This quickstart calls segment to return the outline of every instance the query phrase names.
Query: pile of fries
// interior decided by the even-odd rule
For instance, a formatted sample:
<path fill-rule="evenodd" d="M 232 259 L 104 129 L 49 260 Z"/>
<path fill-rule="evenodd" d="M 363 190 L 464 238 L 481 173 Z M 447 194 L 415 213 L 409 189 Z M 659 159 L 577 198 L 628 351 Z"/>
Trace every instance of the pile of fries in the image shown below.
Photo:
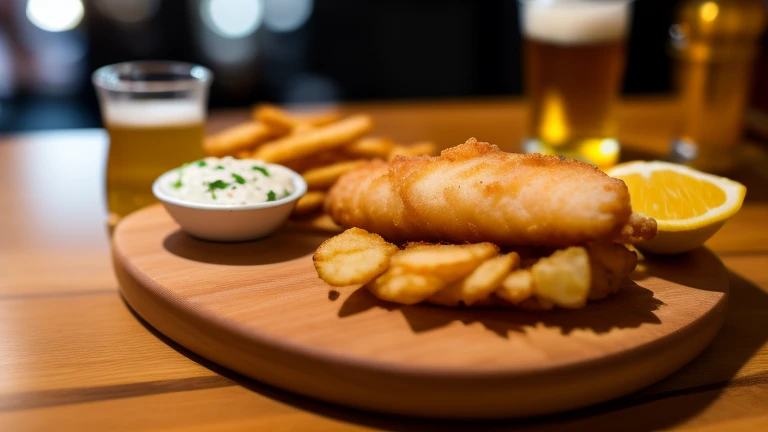
<path fill-rule="evenodd" d="M 239 124 L 207 137 L 204 146 L 207 153 L 212 156 L 232 156 L 243 159 L 251 158 L 284 165 L 303 175 L 308 185 L 308 193 L 298 201 L 292 217 L 307 220 L 319 227 L 332 227 L 336 225 L 321 212 L 327 191 L 339 177 L 368 160 L 375 159 L 391 160 L 397 155 L 411 156 L 436 154 L 435 144 L 428 142 L 421 142 L 408 146 L 397 144 L 389 138 L 366 136 L 373 127 L 373 120 L 367 114 L 358 114 L 343 118 L 337 113 L 332 112 L 308 115 L 291 114 L 273 105 L 259 105 L 253 109 L 251 121 Z"/>
<path fill-rule="evenodd" d="M 493 243 L 446 244 L 409 243 L 402 249 L 377 235 L 358 228 L 351 228 L 323 243 L 312 258 L 319 277 L 332 286 L 345 286 L 363 284 L 373 295 L 382 300 L 409 305 L 422 302 L 451 307 L 463 306 L 515 306 L 521 309 L 535 311 L 551 310 L 555 307 L 574 309 L 584 307 L 589 299 L 601 299 L 619 290 L 625 277 L 635 268 L 637 256 L 619 244 L 606 243 L 572 247 L 545 253 L 524 250 L 503 252 Z"/>

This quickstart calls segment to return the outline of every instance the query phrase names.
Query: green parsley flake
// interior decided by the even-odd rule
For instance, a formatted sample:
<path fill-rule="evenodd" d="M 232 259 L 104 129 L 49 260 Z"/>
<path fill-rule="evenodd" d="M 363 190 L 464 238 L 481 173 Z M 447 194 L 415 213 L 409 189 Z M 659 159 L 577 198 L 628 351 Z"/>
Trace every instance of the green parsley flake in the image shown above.
<path fill-rule="evenodd" d="M 257 171 L 259 171 L 267 177 L 271 176 L 270 175 L 268 171 L 265 168 L 257 166 L 252 166 L 252 170 Z"/>
<path fill-rule="evenodd" d="M 227 188 L 230 184 L 221 180 L 216 180 L 216 181 L 209 183 L 208 184 L 209 190 L 219 189 L 223 189 Z"/>
<path fill-rule="evenodd" d="M 267 194 L 267 201 L 275 201 L 276 199 L 276 195 L 274 191 L 273 190 L 269 190 Z"/>
<path fill-rule="evenodd" d="M 290 194 L 291 193 L 286 190 L 284 190 L 283 195 L 280 197 L 283 198 L 288 197 Z"/>
<path fill-rule="evenodd" d="M 220 165 L 217 165 L 215 168 L 215 170 L 223 170 L 225 169 L 224 166 Z"/>
<path fill-rule="evenodd" d="M 237 183 L 241 184 L 245 184 L 246 182 L 246 180 L 241 176 L 235 173 L 231 173 L 232 177 L 234 178 Z"/>
<path fill-rule="evenodd" d="M 217 197 L 215 193 L 215 189 L 226 189 L 231 184 L 220 180 L 216 180 L 216 181 L 209 183 L 208 184 L 208 190 L 212 195 L 212 199 L 217 199 Z"/>
<path fill-rule="evenodd" d="M 207 163 L 203 160 L 201 160 L 197 162 L 197 166 L 199 167 L 203 167 L 207 166 Z"/>
<path fill-rule="evenodd" d="M 172 184 L 173 189 L 179 189 L 184 186 L 183 185 L 182 180 L 183 172 L 183 168 L 189 164 L 183 164 L 178 170 L 179 177 L 178 177 L 177 181 Z"/>

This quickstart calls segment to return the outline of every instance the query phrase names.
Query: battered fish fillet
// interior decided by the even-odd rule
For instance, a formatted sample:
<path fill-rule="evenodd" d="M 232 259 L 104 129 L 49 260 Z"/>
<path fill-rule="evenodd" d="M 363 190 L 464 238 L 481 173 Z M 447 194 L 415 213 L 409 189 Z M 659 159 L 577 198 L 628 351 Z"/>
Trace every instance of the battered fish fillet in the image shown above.
<path fill-rule="evenodd" d="M 600 240 L 627 241 L 652 238 L 656 231 L 655 220 L 641 215 L 632 216 L 629 193 L 623 181 L 608 176 L 593 166 L 577 161 L 548 155 L 507 153 L 490 144 L 471 138 L 465 143 L 442 152 L 440 156 L 398 157 L 389 163 L 374 161 L 342 176 L 331 189 L 325 203 L 326 211 L 335 222 L 345 227 L 359 227 L 378 234 L 391 242 L 420 241 L 443 242 L 492 242 L 502 246 L 532 245 L 562 247 Z"/>

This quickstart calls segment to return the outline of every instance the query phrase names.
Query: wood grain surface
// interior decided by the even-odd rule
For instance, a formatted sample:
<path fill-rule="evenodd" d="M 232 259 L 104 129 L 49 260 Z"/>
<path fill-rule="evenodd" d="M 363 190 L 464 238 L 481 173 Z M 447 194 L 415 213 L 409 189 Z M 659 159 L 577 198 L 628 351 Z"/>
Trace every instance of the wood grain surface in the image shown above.
<path fill-rule="evenodd" d="M 111 267 L 102 182 L 107 140 L 102 130 L 56 131 L 0 137 L 0 182 L 10 186 L 0 196 L 0 430 L 328 430 L 494 430 L 569 431 L 674 429 L 679 430 L 762 430 L 768 428 L 768 232 L 768 154 L 765 143 L 745 142 L 741 148 L 741 166 L 728 176 L 748 185 L 744 208 L 707 244 L 728 268 L 730 291 L 724 325 L 710 346 L 689 364 L 662 381 L 618 400 L 571 412 L 522 421 L 476 423 L 429 421 L 366 413 L 319 402 L 279 390 L 217 366 L 163 337 L 134 316 L 123 302 Z M 523 106 L 514 100 L 476 100 L 466 101 L 360 104 L 342 109 L 372 113 L 378 131 L 405 142 L 431 138 L 443 147 L 461 142 L 469 135 L 514 146 L 523 120 Z M 624 101 L 619 111 L 625 158 L 663 158 L 676 121 L 674 105 L 662 98 Z M 247 110 L 213 114 L 209 130 L 215 130 L 248 117 Z"/>
<path fill-rule="evenodd" d="M 127 216 L 117 227 L 112 242 L 115 269 L 124 298 L 141 317 L 175 342 L 229 369 L 287 390 L 352 407 L 404 415 L 449 418 L 508 418 L 548 414 L 578 408 L 630 393 L 663 378 L 698 355 L 715 336 L 724 319 L 729 279 L 723 265 L 706 248 L 678 257 L 647 259 L 617 295 L 581 309 L 531 313 L 510 309 L 486 308 L 456 309 L 426 305 L 400 306 L 378 300 L 363 288 L 349 287 L 333 292 L 316 275 L 311 256 L 326 236 L 287 226 L 268 238 L 252 242 L 228 244 L 198 240 L 181 231 L 162 206 L 155 205 Z"/>

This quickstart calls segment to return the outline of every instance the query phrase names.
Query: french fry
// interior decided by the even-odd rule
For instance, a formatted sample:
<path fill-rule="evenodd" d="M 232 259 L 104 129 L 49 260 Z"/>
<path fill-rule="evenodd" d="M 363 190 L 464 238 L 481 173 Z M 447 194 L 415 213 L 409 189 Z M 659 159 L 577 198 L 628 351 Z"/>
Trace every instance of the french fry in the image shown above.
<path fill-rule="evenodd" d="M 354 169 L 362 164 L 366 163 L 366 161 L 361 159 L 357 160 L 340 162 L 329 165 L 316 168 L 305 171 L 302 175 L 307 184 L 309 189 L 326 189 L 333 185 L 342 175 Z"/>
<path fill-rule="evenodd" d="M 307 123 L 300 123 L 295 126 L 291 131 L 291 135 L 301 135 L 311 131 L 315 129 L 317 127 Z"/>
<path fill-rule="evenodd" d="M 291 130 L 301 126 L 317 127 L 322 126 L 338 121 L 341 115 L 338 112 L 330 111 L 303 113 L 291 113 L 277 106 L 270 104 L 261 104 L 253 107 L 252 114 L 254 121 L 259 122 L 263 122 L 278 129 Z"/>
<path fill-rule="evenodd" d="M 393 160 L 397 155 L 408 156 L 433 155 L 438 151 L 434 143 L 428 142 L 419 142 L 408 146 L 397 145 L 390 151 L 387 157 L 388 160 Z"/>
<path fill-rule="evenodd" d="M 313 257 L 313 263 L 320 278 L 332 286 L 346 286 L 356 284 L 366 284 L 387 270 L 391 255 L 398 250 L 397 246 L 387 242 L 377 235 L 358 228 L 351 228 L 338 235 L 327 240 L 320 245 Z"/>
<path fill-rule="evenodd" d="M 253 157 L 267 162 L 281 163 L 340 147 L 366 133 L 372 126 L 372 121 L 369 115 L 359 114 L 334 123 L 316 128 L 306 133 L 298 135 L 291 135 L 266 144 L 256 150 Z"/>
<path fill-rule="evenodd" d="M 351 161 L 350 157 L 339 149 L 335 149 L 317 154 L 285 162 L 282 164 L 299 173 L 304 173 L 310 170 L 327 166 L 346 161 Z"/>
<path fill-rule="evenodd" d="M 255 123 L 249 122 L 239 124 L 221 131 L 206 138 L 204 145 L 204 149 L 209 155 L 219 157 L 229 155 L 233 155 L 239 152 L 253 147 L 267 140 L 275 137 L 273 131 L 268 127 L 261 123 Z"/>
<path fill-rule="evenodd" d="M 299 124 L 308 125 L 316 127 L 324 126 L 340 120 L 341 116 L 340 112 L 330 111 L 325 111 L 321 112 L 297 113 L 292 116 Z"/>
<path fill-rule="evenodd" d="M 254 108 L 253 113 L 253 117 L 256 122 L 263 124 L 270 128 L 277 134 L 282 135 L 287 134 L 293 130 L 299 123 L 291 117 L 289 113 L 271 104 L 263 104 Z"/>
<path fill-rule="evenodd" d="M 365 137 L 356 141 L 344 148 L 344 151 L 351 156 L 363 158 L 376 158 L 387 159 L 390 153 L 395 147 L 395 143 L 391 140 L 387 138 L 375 137 Z"/>
<path fill-rule="evenodd" d="M 326 195 L 326 193 L 321 191 L 309 191 L 298 200 L 294 209 L 290 217 L 300 217 L 308 215 L 321 209 L 323 205 Z"/>
<path fill-rule="evenodd" d="M 234 158 L 241 159 L 247 159 L 251 158 L 252 152 L 251 150 L 241 150 L 234 154 Z"/>
<path fill-rule="evenodd" d="M 330 216 L 324 213 L 320 213 L 314 215 L 298 218 L 291 219 L 287 222 L 290 226 L 303 231 L 336 234 L 343 232 L 343 228 L 337 225 Z"/>

